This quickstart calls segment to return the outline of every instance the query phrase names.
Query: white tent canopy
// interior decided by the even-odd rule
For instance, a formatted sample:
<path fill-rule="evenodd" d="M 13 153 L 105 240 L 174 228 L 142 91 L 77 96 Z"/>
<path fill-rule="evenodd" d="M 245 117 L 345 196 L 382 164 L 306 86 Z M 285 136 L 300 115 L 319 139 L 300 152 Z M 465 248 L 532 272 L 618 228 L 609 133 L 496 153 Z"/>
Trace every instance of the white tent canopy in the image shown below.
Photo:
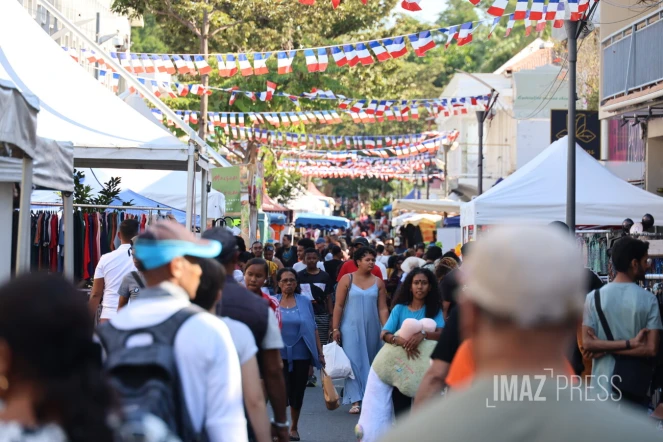
<path fill-rule="evenodd" d="M 490 225 L 510 223 L 546 223 L 566 220 L 566 188 L 568 139 L 565 137 L 555 142 L 524 166 L 500 183 L 472 201 L 461 206 L 461 226 Z M 648 212 L 653 215 L 657 225 L 663 225 L 663 198 L 636 187 L 614 175 L 576 144 L 576 225 L 620 225 L 625 218 L 639 219 Z"/>
<path fill-rule="evenodd" d="M 438 214 L 446 212 L 449 213 L 455 213 L 460 211 L 460 202 L 447 199 L 438 200 L 422 199 L 395 199 L 392 204 L 392 210 L 406 210 L 421 213 L 431 213 Z"/>
<path fill-rule="evenodd" d="M 18 2 L 10 0 L 0 0 L 0 79 L 9 80 L 22 91 L 35 95 L 39 100 L 41 110 L 38 115 L 37 136 L 60 141 L 69 141 L 73 143 L 75 162 L 78 167 L 102 166 L 107 167 L 163 168 L 187 170 L 188 147 L 167 131 L 158 127 L 109 91 L 73 61 L 48 34 L 43 31 Z"/>
<path fill-rule="evenodd" d="M 441 221 L 443 217 L 439 215 L 429 214 L 421 214 L 407 213 L 392 219 L 392 226 L 397 227 L 402 225 L 406 225 L 411 224 L 416 226 L 422 223 L 422 221 L 426 221 L 434 223 Z"/>

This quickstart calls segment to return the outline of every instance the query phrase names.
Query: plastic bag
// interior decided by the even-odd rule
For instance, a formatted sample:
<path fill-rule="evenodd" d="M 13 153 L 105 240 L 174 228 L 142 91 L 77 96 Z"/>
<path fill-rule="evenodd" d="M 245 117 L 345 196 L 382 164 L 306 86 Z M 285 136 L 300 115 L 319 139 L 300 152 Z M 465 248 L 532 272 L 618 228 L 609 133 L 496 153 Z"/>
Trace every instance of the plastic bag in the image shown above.
<path fill-rule="evenodd" d="M 324 368 L 321 369 L 322 384 L 325 402 L 326 406 L 328 410 L 333 410 L 337 409 L 340 405 L 340 399 L 331 377 L 330 378 Z"/>
<path fill-rule="evenodd" d="M 323 352 L 325 360 L 325 370 L 330 378 L 335 379 L 355 378 L 353 373 L 350 361 L 340 345 L 335 342 L 332 342 L 323 346 Z"/>

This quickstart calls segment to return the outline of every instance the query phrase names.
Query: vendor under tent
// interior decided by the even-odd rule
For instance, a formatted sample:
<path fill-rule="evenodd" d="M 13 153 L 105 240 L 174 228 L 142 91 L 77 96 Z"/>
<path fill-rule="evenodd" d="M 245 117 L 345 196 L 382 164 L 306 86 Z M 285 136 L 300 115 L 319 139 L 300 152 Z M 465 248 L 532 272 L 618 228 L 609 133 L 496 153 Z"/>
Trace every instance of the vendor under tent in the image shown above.
<path fill-rule="evenodd" d="M 468 233 L 470 228 L 476 233 L 477 226 L 516 223 L 537 223 L 542 224 L 565 220 L 566 210 L 567 137 L 554 142 L 536 157 L 500 183 L 472 201 L 461 206 L 461 225 L 465 231 L 464 240 L 469 240 Z M 663 225 L 663 198 L 636 187 L 614 175 L 576 144 L 576 225 L 607 226 L 619 226 L 625 218 L 640 219 L 646 212 L 653 215 L 657 225 Z"/>
<path fill-rule="evenodd" d="M 311 228 L 327 230 L 343 228 L 347 229 L 350 228 L 350 223 L 348 219 L 336 216 L 326 216 L 313 213 L 301 213 L 296 215 L 295 227 L 300 228 Z"/>
<path fill-rule="evenodd" d="M 446 199 L 441 200 L 421 199 L 397 199 L 392 202 L 392 210 L 405 210 L 420 213 L 438 214 L 449 213 L 458 213 L 460 210 L 460 202 Z"/>
<path fill-rule="evenodd" d="M 89 167 L 150 168 L 188 171 L 187 194 L 194 195 L 194 173 L 197 168 L 203 171 L 201 180 L 207 182 L 208 159 L 205 155 L 206 145 L 201 145 L 199 152 L 193 144 L 187 145 L 143 116 L 109 91 L 82 68 L 50 37 L 18 2 L 3 1 L 0 17 L 0 80 L 9 80 L 22 92 L 35 96 L 39 101 L 41 110 L 38 115 L 37 135 L 44 138 L 71 143 L 74 149 L 74 162 L 77 167 Z M 54 10 L 72 32 L 95 47 L 92 42 L 56 10 Z M 187 198 L 187 226 L 191 223 L 195 210 L 193 198 Z M 72 253 L 65 253 L 65 273 L 71 276 Z M 70 198 L 65 197 L 65 215 L 72 210 Z M 65 223 L 65 230 L 69 231 L 71 223 Z M 221 165 L 228 166 L 227 162 L 221 159 Z"/>

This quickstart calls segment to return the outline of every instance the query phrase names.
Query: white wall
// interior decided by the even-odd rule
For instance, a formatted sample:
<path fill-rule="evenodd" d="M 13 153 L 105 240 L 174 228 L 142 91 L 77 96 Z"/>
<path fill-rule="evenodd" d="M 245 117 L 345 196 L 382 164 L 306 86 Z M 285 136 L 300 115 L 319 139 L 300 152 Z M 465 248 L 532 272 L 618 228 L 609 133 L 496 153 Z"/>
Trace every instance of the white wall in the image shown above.
<path fill-rule="evenodd" d="M 521 167 L 535 157 L 550 145 L 550 119 L 543 119 L 541 120 L 521 120 L 517 122 L 517 138 L 516 142 L 517 158 L 517 168 Z"/>

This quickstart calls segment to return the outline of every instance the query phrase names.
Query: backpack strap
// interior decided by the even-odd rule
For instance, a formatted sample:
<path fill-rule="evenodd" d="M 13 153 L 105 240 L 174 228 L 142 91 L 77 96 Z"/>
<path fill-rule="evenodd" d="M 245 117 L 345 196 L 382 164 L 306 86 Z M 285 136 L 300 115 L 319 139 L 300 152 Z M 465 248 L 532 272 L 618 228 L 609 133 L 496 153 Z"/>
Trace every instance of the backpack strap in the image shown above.
<path fill-rule="evenodd" d="M 152 335 L 154 343 L 170 346 L 173 346 L 177 332 L 184 322 L 192 316 L 205 310 L 197 306 L 192 304 L 181 309 L 162 322 L 153 326 L 127 330 L 119 329 L 113 326 L 110 321 L 103 324 L 98 327 L 96 332 L 107 354 L 117 351 L 125 347 L 127 340 L 132 336 L 139 334 L 148 334 Z"/>
<path fill-rule="evenodd" d="M 608 340 L 615 341 L 611 331 L 601 306 L 600 294 L 600 290 L 596 289 L 594 295 L 595 307 L 600 321 L 604 331 Z"/>
<path fill-rule="evenodd" d="M 139 287 L 142 289 L 143 288 L 145 288 L 145 285 L 139 276 L 137 271 L 132 271 L 131 274 L 134 279 Z"/>

